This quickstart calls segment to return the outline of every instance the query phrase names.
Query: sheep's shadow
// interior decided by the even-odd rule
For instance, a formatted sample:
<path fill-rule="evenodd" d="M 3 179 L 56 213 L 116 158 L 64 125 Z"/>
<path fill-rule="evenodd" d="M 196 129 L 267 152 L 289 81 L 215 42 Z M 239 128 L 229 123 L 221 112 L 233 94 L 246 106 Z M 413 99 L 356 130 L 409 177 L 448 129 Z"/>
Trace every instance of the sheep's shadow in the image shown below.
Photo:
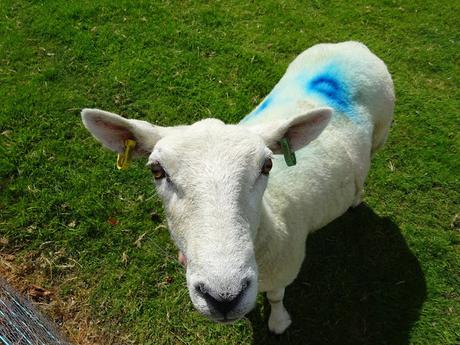
<path fill-rule="evenodd" d="M 397 225 L 388 218 L 379 217 L 372 209 L 365 205 L 360 205 L 308 238 L 305 262 L 296 281 L 286 289 L 285 304 L 294 322 L 282 336 L 275 336 L 268 331 L 267 325 L 269 306 L 267 300 L 248 316 L 253 326 L 253 344 L 373 344 L 408 344 L 411 327 L 418 318 L 426 293 L 425 279 L 418 261 L 408 247 Z"/>

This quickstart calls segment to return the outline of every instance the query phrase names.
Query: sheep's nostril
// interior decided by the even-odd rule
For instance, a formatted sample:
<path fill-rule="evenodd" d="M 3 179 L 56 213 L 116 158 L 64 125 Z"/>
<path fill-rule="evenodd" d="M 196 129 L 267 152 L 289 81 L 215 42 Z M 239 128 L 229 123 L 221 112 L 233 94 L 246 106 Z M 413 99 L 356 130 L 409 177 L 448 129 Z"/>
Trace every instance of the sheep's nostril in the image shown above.
<path fill-rule="evenodd" d="M 194 285 L 195 290 L 200 296 L 204 298 L 207 293 L 206 287 L 205 287 L 204 283 L 201 283 L 201 282 Z"/>
<path fill-rule="evenodd" d="M 244 294 L 250 285 L 250 280 L 244 280 L 241 285 L 240 291 L 237 293 L 227 292 L 229 291 L 221 292 L 214 292 L 202 282 L 195 284 L 195 291 L 212 307 L 221 313 L 224 317 L 232 310 L 236 307 L 242 298 Z"/>
<path fill-rule="evenodd" d="M 251 282 L 249 279 L 245 279 L 245 281 L 244 279 L 241 286 L 241 290 L 240 293 L 242 293 L 246 291 L 250 286 Z"/>

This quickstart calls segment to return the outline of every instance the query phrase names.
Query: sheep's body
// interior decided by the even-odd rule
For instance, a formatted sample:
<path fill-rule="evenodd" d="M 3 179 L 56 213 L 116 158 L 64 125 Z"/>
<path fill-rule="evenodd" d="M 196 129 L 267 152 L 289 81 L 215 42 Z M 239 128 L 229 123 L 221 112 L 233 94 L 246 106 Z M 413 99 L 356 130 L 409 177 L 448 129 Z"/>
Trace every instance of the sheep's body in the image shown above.
<path fill-rule="evenodd" d="M 227 125 L 217 119 L 206 119 L 189 126 L 161 127 L 142 121 L 125 119 L 117 115 L 94 109 L 83 109 L 82 116 L 85 126 L 103 145 L 117 152 L 124 152 L 127 138 L 135 141 L 134 154 L 146 156 L 154 174 L 157 191 L 163 201 L 171 235 L 181 253 L 180 259 L 186 266 L 187 284 L 192 303 L 201 313 L 217 321 L 228 322 L 242 317 L 255 305 L 257 290 L 266 292 L 272 308 L 268 326 L 274 333 L 282 333 L 290 324 L 290 318 L 282 303 L 285 289 L 297 276 L 305 255 L 305 241 L 308 234 L 343 214 L 350 206 L 359 204 L 372 153 L 384 143 L 392 118 L 394 98 L 392 81 L 385 65 L 362 44 L 354 41 L 336 44 L 321 44 L 308 49 L 292 62 L 284 76 L 265 100 L 238 125 Z M 288 168 L 282 160 L 280 144 L 286 138 L 297 155 L 297 165 Z"/>
<path fill-rule="evenodd" d="M 283 156 L 277 156 L 269 181 L 263 200 L 261 223 L 255 243 L 257 263 L 259 270 L 259 291 L 272 291 L 289 285 L 297 276 L 305 255 L 305 243 L 307 235 L 325 225 L 341 215 L 350 207 L 360 203 L 365 178 L 368 172 L 372 153 L 383 144 L 392 120 L 394 101 L 393 83 L 384 63 L 373 54 L 363 45 L 357 42 L 346 42 L 337 44 L 319 44 L 305 51 L 293 61 L 280 81 L 260 105 L 241 122 L 245 125 L 253 125 L 302 113 L 321 106 L 328 106 L 334 109 L 333 117 L 328 126 L 316 140 L 297 152 L 297 165 L 288 168 L 282 161 Z"/>

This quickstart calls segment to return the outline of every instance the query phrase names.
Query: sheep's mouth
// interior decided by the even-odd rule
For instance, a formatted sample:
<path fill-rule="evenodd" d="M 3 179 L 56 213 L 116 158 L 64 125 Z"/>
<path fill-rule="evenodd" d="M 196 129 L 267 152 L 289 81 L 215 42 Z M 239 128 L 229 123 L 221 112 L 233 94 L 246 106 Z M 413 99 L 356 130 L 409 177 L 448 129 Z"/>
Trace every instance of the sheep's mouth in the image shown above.
<path fill-rule="evenodd" d="M 224 317 L 221 313 L 215 312 L 208 312 L 204 313 L 200 311 L 199 311 L 202 315 L 209 319 L 210 321 L 222 324 L 230 324 L 235 322 L 245 317 L 246 313 L 232 313 L 231 317 L 225 316 Z"/>
<path fill-rule="evenodd" d="M 215 321 L 219 323 L 226 324 L 230 324 L 242 318 L 240 317 L 236 317 L 238 318 L 226 318 L 212 319 Z"/>

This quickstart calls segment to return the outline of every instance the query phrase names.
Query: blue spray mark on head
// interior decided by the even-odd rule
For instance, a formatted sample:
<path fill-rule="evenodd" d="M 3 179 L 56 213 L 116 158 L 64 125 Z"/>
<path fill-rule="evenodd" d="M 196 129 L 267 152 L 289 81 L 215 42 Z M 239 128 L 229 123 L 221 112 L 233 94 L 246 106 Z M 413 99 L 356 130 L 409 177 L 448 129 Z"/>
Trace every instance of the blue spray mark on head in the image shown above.
<path fill-rule="evenodd" d="M 318 96 L 330 106 L 341 112 L 348 113 L 349 117 L 352 109 L 352 103 L 350 97 L 350 93 L 349 89 L 345 83 L 342 75 L 335 64 L 327 65 L 324 70 L 307 81 L 306 86 L 306 93 Z"/>

